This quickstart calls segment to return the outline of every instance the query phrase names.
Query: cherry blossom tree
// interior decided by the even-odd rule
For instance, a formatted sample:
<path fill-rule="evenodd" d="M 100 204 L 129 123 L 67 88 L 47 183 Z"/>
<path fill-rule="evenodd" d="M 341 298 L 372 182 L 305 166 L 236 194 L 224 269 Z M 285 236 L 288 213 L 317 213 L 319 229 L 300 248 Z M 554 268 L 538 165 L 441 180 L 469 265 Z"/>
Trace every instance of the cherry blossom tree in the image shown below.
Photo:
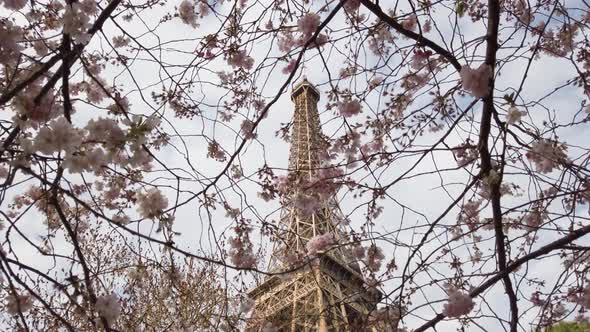
<path fill-rule="evenodd" d="M 590 157 L 589 134 L 590 8 L 586 2 L 504 0 L 383 1 L 375 0 L 239 0 L 138 0 L 2 0 L 0 10 L 0 149 L 1 207 L 0 296 L 3 323 L 17 330 L 240 330 L 252 307 L 246 293 L 256 281 L 274 273 L 264 264 L 274 241 L 281 241 L 280 206 L 288 200 L 310 215 L 318 209 L 317 198 L 338 195 L 344 235 L 322 234 L 308 242 L 307 251 L 288 256 L 294 270 L 307 268 L 316 254 L 349 245 L 369 284 L 385 294 L 370 318 L 383 321 L 400 320 L 399 330 L 453 329 L 528 331 L 571 320 L 586 321 L 590 307 L 589 246 Z M 288 197 L 294 181 L 286 170 L 290 137 L 290 87 L 304 75 L 321 91 L 320 116 L 327 143 L 316 182 L 306 184 L 306 195 Z"/>

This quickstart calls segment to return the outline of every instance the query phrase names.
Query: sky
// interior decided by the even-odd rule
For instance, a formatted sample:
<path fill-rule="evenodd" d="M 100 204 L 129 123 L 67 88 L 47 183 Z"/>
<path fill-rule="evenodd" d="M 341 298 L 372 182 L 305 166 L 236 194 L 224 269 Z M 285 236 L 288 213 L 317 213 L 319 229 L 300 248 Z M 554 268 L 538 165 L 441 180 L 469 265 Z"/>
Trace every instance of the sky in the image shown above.
<path fill-rule="evenodd" d="M 166 117 L 161 129 L 171 135 L 171 145 L 156 153 L 164 164 L 173 167 L 186 177 L 180 183 L 180 201 L 192 198 L 191 193 L 203 188 L 196 180 L 215 176 L 222 171 L 224 164 L 207 158 L 207 141 L 203 136 L 213 137 L 227 152 L 233 152 L 242 140 L 237 136 L 242 118 L 238 117 L 227 124 L 211 121 L 227 96 L 223 90 L 209 83 L 219 81 L 218 72 L 232 70 L 223 59 L 218 59 L 201 68 L 189 68 L 185 74 L 198 78 L 201 83 L 190 87 L 186 94 L 200 105 L 202 117 L 175 119 L 167 107 L 156 111 Z M 409 254 L 407 246 L 418 243 L 427 225 L 438 217 L 463 188 L 470 175 L 464 169 L 435 174 L 425 174 L 401 181 L 387 191 L 389 199 L 382 202 L 383 212 L 375 221 L 374 231 L 377 236 L 386 234 L 389 241 L 379 240 L 388 260 L 395 259 L 398 266 L 403 266 Z M 225 199 L 252 219 L 277 220 L 280 210 L 279 201 L 266 202 L 258 197 L 261 188 L 254 182 L 256 171 L 265 164 L 283 174 L 288 164 L 288 143 L 276 135 L 277 131 L 292 118 L 293 110 L 288 88 L 269 110 L 268 115 L 258 126 L 256 140 L 248 142 L 236 161 L 245 174 L 253 174 L 252 178 L 240 180 L 238 189 L 222 176 L 218 186 Z M 185 70 L 174 64 L 185 64 L 195 59 L 194 51 L 201 37 L 216 31 L 221 17 L 205 16 L 196 29 L 182 23 L 177 17 L 163 23 L 152 12 L 173 12 L 177 1 L 169 1 L 165 7 L 146 12 L 142 17 L 144 24 L 138 22 L 126 23 L 117 18 L 127 34 L 134 36 L 148 49 L 163 48 L 154 53 L 167 65 L 166 72 L 177 74 Z M 566 88 L 553 93 L 554 88 L 573 78 L 576 73 L 564 60 L 544 56 L 532 63 L 521 97 L 528 102 L 542 99 L 544 108 L 531 103 L 523 122 L 539 125 L 551 116 L 556 122 L 567 123 L 580 109 L 584 97 L 580 88 Z M 218 255 L 220 250 L 212 241 L 230 235 L 233 222 L 222 209 L 211 210 L 209 216 L 199 199 L 191 199 L 188 203 L 175 210 L 174 230 L 181 234 L 175 238 L 178 246 L 191 252 Z M 140 52 L 127 68 L 110 66 L 104 73 L 105 78 L 131 92 L 128 97 L 136 113 L 148 115 L 153 113 L 150 92 L 161 92 L 163 69 L 154 64 L 146 52 Z M 432 33 L 431 37 L 434 41 L 446 44 L 459 58 L 462 65 L 466 63 L 464 53 L 479 61 L 484 51 L 483 45 L 473 47 L 485 34 L 482 24 L 473 24 L 468 17 L 456 18 L 446 9 L 439 8 L 431 14 L 439 22 L 440 34 Z M 404 319 L 404 326 L 413 327 L 439 313 L 446 298 L 443 280 L 450 273 L 449 262 L 435 254 L 430 259 L 438 275 L 420 273 L 414 281 L 416 285 L 424 285 L 414 297 L 413 306 L 420 308 Z M 296 80 L 304 74 L 316 85 L 322 94 L 319 106 L 324 133 L 332 138 L 342 134 L 342 122 L 335 110 L 326 108 L 329 90 L 328 73 L 313 49 L 305 58 L 305 69 L 297 73 Z M 519 85 L 530 52 L 524 47 L 519 58 L 500 65 L 496 85 L 498 97 Z M 252 79 L 263 99 L 269 102 L 288 77 L 280 71 L 288 62 L 282 62 L 275 67 L 262 68 Z M 356 198 L 344 188 L 338 195 L 342 211 L 351 221 L 350 228 L 358 230 L 364 222 L 366 210 L 357 207 L 368 198 Z M 498 284 L 476 300 L 476 307 L 489 314 L 488 306 L 505 319 L 509 316 L 507 302 L 502 286 Z M 559 138 L 572 146 L 569 152 L 572 159 L 582 152 L 573 145 L 587 147 L 588 124 L 559 128 Z M 451 153 L 445 151 L 432 153 L 407 175 L 456 167 L 456 162 Z M 386 183 L 396 178 L 411 167 L 420 155 L 412 155 L 397 160 L 383 171 L 379 181 Z M 558 276 L 548 267 L 560 264 L 556 256 L 528 265 L 529 274 L 550 283 Z M 340 41 L 337 49 L 326 47 L 322 50 L 329 60 L 330 75 L 336 76 L 347 59 L 339 50 L 344 50 L 346 41 Z M 384 108 L 386 99 L 374 91 L 366 96 L 363 103 L 364 113 L 350 120 L 362 123 L 371 111 Z M 49 268 L 53 262 L 40 260 L 24 241 L 14 241 L 15 250 L 23 260 L 42 268 Z M 267 52 L 276 57 L 278 53 L 269 40 L 260 40 L 247 49 L 257 67 Z M 47 232 L 37 213 L 29 213 L 21 225 L 24 233 L 34 238 Z M 446 141 L 450 147 L 461 144 L 467 137 L 476 138 L 477 128 L 462 122 Z M 521 186 L 522 197 L 508 198 L 503 202 L 509 208 L 534 194 L 526 176 L 513 175 L 510 181 Z M 437 227 L 433 239 L 420 250 L 424 257 L 447 241 L 448 227 Z M 170 202 L 175 200 L 174 179 L 162 172 L 154 172 L 146 176 L 156 183 L 172 186 L 165 191 Z M 502 330 L 495 317 L 483 317 L 477 321 L 481 328 L 471 324 L 469 330 Z M 227 286 L 238 292 L 246 292 L 260 276 L 245 273 L 239 275 L 245 282 L 245 286 L 238 286 L 229 279 Z M 364 91 L 368 80 L 361 74 L 356 80 L 340 82 L 339 86 Z M 518 33 L 504 39 L 506 50 L 501 52 L 499 59 L 513 52 L 511 45 L 518 46 L 523 36 Z M 470 245 L 452 243 L 451 250 L 462 261 L 468 261 Z M 98 115 L 80 104 L 74 120 L 81 124 Z M 447 77 L 441 87 L 449 90 L 458 84 L 458 75 L 447 70 L 437 76 Z M 440 137 L 440 132 L 426 134 L 416 140 L 416 148 L 430 145 Z M 381 286 L 386 293 L 400 285 L 400 269 Z M 268 255 L 269 239 L 256 234 L 253 239 L 263 255 Z M 479 245 L 484 255 L 494 253 L 492 233 L 488 232 L 486 241 Z M 534 323 L 536 312 L 532 310 L 523 314 L 520 324 L 524 330 L 530 330 L 528 323 Z M 355 60 L 360 64 L 373 65 L 377 60 L 369 53 L 360 52 Z M 334 37 L 346 23 L 341 14 L 329 26 Z M 410 106 L 411 110 L 430 105 L 431 99 L 426 95 L 419 98 Z M 453 226 L 459 211 L 456 207 L 443 220 L 442 225 Z M 381 71 L 387 76 L 399 63 L 399 57 L 393 57 Z M 474 99 L 468 94 L 456 98 L 458 107 L 465 107 Z M 535 247 L 558 237 L 552 232 L 544 232 Z M 439 323 L 440 331 L 454 330 L 458 325 L 455 321 Z M 110 36 L 121 34 L 111 22 L 105 26 L 105 35 Z M 482 110 L 479 102 L 466 116 L 478 119 Z M 259 7 L 254 5 L 247 13 L 247 17 L 255 18 L 260 14 Z M 255 112 L 252 107 L 244 107 L 241 114 L 253 119 Z M 525 286 L 519 297 L 526 300 L 534 288 Z M 89 47 L 105 47 L 103 39 L 94 38 Z M 485 274 L 496 267 L 491 260 L 481 269 Z M 462 38 L 447 39 L 455 27 Z M 396 39 L 397 47 L 411 44 L 407 39 Z M 149 221 L 141 224 L 140 229 L 147 232 L 151 227 Z M 586 207 L 581 207 L 580 218 L 588 218 Z M 359 178 L 367 174 L 366 170 L 361 169 L 354 175 Z M 13 193 L 21 191 L 29 184 L 14 187 Z M 463 41 L 469 41 L 468 52 L 463 52 Z M 398 10 L 407 12 L 408 4 L 402 3 Z M 147 26 L 155 29 L 157 33 L 145 33 Z M 221 7 L 227 10 L 232 3 L 227 2 Z M 407 72 L 405 67 L 398 73 L 398 77 Z M 170 82 L 165 80 L 163 86 L 170 88 Z M 235 271 L 229 270 L 230 276 L 238 276 Z M 435 300 L 434 305 L 421 305 Z M 487 207 L 481 214 L 489 214 Z M 566 2 L 573 7 L 578 3 Z"/>

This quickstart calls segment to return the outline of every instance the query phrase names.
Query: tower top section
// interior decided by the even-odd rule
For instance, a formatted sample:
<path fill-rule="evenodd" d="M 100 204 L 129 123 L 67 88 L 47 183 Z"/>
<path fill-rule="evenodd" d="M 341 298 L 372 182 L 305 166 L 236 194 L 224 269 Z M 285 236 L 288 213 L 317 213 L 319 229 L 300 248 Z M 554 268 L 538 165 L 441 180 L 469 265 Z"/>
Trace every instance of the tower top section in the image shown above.
<path fill-rule="evenodd" d="M 290 161 L 289 166 L 290 172 L 300 178 L 310 182 L 313 178 L 313 174 L 317 171 L 320 166 L 320 153 L 327 149 L 321 133 L 320 122 L 317 106 L 320 96 L 319 90 L 304 77 L 302 80 L 293 86 L 291 97 L 295 107 L 293 117 L 293 125 L 291 131 Z"/>
<path fill-rule="evenodd" d="M 316 87 L 307 80 L 307 77 L 304 76 L 302 80 L 298 83 L 293 86 L 293 89 L 291 95 L 291 100 L 295 100 L 296 97 L 300 94 L 306 92 L 310 94 L 315 97 L 316 103 L 320 98 L 320 94 Z"/>

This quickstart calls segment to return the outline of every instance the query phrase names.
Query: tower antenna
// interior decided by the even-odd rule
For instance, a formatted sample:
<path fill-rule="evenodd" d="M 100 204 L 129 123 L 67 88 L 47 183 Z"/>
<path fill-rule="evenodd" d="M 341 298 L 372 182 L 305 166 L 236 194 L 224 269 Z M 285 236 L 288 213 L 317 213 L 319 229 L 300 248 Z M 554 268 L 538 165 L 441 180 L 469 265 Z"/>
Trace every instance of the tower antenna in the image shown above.
<path fill-rule="evenodd" d="M 306 57 L 306 52 L 304 52 L 302 60 L 302 71 L 303 79 L 307 79 L 307 74 Z"/>

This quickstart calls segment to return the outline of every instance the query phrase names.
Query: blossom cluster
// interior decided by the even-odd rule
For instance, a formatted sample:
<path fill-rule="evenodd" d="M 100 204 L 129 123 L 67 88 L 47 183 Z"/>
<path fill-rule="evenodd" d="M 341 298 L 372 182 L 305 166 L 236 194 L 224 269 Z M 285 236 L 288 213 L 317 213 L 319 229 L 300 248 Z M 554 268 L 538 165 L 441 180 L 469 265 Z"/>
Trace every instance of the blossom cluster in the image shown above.
<path fill-rule="evenodd" d="M 252 69 L 254 62 L 253 58 L 247 54 L 247 51 L 242 49 L 243 50 L 238 50 L 230 51 L 227 57 L 227 62 L 230 66 L 234 67 L 241 68 L 248 70 Z"/>
<path fill-rule="evenodd" d="M 306 247 L 307 251 L 309 255 L 315 255 L 326 250 L 330 247 L 335 244 L 336 239 L 332 233 L 325 233 L 323 234 L 317 235 L 313 237 L 307 242 Z"/>
<path fill-rule="evenodd" d="M 7 313 L 14 315 L 19 314 L 20 312 L 24 313 L 28 311 L 33 307 L 33 303 L 32 298 L 28 295 L 17 295 L 11 294 L 7 296 L 7 302 L 5 308 Z"/>
<path fill-rule="evenodd" d="M 70 35 L 73 40 L 81 44 L 87 44 L 92 36 L 86 32 L 91 26 L 91 16 L 97 14 L 98 10 L 96 5 L 96 1 L 90 0 L 84 0 L 79 2 L 74 2 L 68 3 L 65 7 L 65 12 L 63 18 L 63 32 Z"/>
<path fill-rule="evenodd" d="M 167 198 L 163 195 L 159 189 L 155 188 L 151 188 L 145 192 L 137 194 L 138 207 L 138 211 L 140 215 L 144 218 L 154 218 L 158 217 L 162 215 L 164 210 L 168 207 L 168 202 Z"/>
<path fill-rule="evenodd" d="M 232 264 L 239 268 L 254 268 L 257 263 L 257 259 L 253 252 L 253 247 L 249 237 L 252 230 L 246 223 L 239 223 L 234 228 L 235 236 L 229 238 L 230 249 L 229 252 L 229 257 L 231 258 Z"/>
<path fill-rule="evenodd" d="M 468 294 L 461 291 L 456 287 L 451 285 L 447 285 L 448 301 L 446 304 L 444 304 L 442 313 L 449 318 L 458 317 L 468 314 L 473 309 L 475 305 L 472 299 Z"/>
<path fill-rule="evenodd" d="M 385 257 L 383 253 L 382 249 L 375 244 L 371 244 L 367 250 L 366 254 L 365 263 L 368 270 L 372 272 L 377 272 L 381 267 L 383 261 Z"/>
<path fill-rule="evenodd" d="M 549 173 L 553 171 L 553 169 L 558 167 L 568 159 L 565 153 L 567 149 L 565 145 L 546 139 L 541 139 L 536 141 L 531 145 L 532 149 L 526 154 L 527 158 L 535 164 L 536 170 L 542 173 Z"/>
<path fill-rule="evenodd" d="M 462 81 L 462 85 L 464 89 L 469 91 L 473 96 L 477 98 L 481 98 L 487 96 L 490 88 L 489 83 L 492 77 L 492 69 L 489 65 L 485 64 L 481 64 L 477 69 L 473 69 L 468 66 L 464 66 L 461 68 L 460 75 Z"/>
<path fill-rule="evenodd" d="M 346 100 L 338 103 L 338 108 L 341 115 L 345 117 L 350 117 L 356 115 L 360 113 L 362 109 L 362 107 L 359 101 L 357 100 Z"/>
<path fill-rule="evenodd" d="M 64 168 L 73 173 L 79 173 L 91 171 L 99 174 L 105 166 L 114 163 L 124 166 L 139 167 L 148 167 L 152 157 L 144 150 L 144 145 L 149 143 L 148 137 L 160 123 L 153 116 L 146 119 L 137 116 L 124 122 L 128 127 L 125 131 L 115 120 L 106 118 L 91 119 L 84 128 L 77 128 L 67 121 L 65 117 L 59 117 L 41 126 L 35 136 L 31 139 L 24 136 L 20 138 L 20 143 L 26 155 L 37 153 L 48 155 L 64 152 L 63 161 Z M 154 139 L 151 143 L 155 145 L 160 143 Z"/>
<path fill-rule="evenodd" d="M 464 143 L 454 148 L 453 147 L 453 152 L 457 160 L 457 164 L 461 167 L 465 166 L 478 159 L 479 154 L 476 148 L 468 141 Z"/>
<path fill-rule="evenodd" d="M 301 17 L 298 21 L 298 27 L 302 34 L 304 39 L 309 39 L 313 35 L 320 24 L 320 15 L 313 13 L 308 13 Z"/>
<path fill-rule="evenodd" d="M 112 293 L 111 294 L 99 296 L 96 300 L 95 306 L 96 310 L 99 314 L 102 317 L 110 324 L 114 323 L 117 320 L 121 313 L 121 305 L 118 298 L 116 294 Z"/>

